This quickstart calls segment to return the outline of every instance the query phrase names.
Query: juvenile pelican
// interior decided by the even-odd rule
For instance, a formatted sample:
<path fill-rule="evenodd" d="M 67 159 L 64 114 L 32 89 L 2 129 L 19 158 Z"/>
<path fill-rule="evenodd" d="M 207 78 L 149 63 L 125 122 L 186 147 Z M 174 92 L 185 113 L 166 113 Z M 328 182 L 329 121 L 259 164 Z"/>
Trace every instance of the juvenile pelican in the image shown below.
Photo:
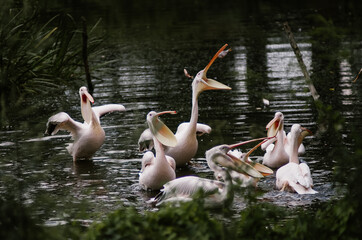
<path fill-rule="evenodd" d="M 102 145 L 105 138 L 105 133 L 100 124 L 100 117 L 108 113 L 115 111 L 125 111 L 125 107 L 120 104 L 109 104 L 92 108 L 90 102 L 94 103 L 94 99 L 88 92 L 87 87 L 80 87 L 79 92 L 81 103 L 81 113 L 84 120 L 84 123 L 77 122 L 70 117 L 67 113 L 63 112 L 58 113 L 52 116 L 48 120 L 45 135 L 54 135 L 60 130 L 65 130 L 71 133 L 74 142 L 67 147 L 68 152 L 72 155 L 74 161 L 81 159 L 89 160 Z"/>
<path fill-rule="evenodd" d="M 223 178 L 224 182 L 192 176 L 181 177 L 166 183 L 161 191 L 151 202 L 156 203 L 156 207 L 168 202 L 176 203 L 190 201 L 195 197 L 200 196 L 204 198 L 205 207 L 214 208 L 228 206 L 232 203 L 234 196 L 232 183 L 232 179 L 229 173 L 229 169 L 244 173 L 257 178 L 263 177 L 263 175 L 250 165 L 244 162 L 240 161 L 235 162 L 235 157 L 227 153 L 233 148 L 241 145 L 245 143 L 240 143 L 232 145 L 220 145 L 206 151 L 206 159 L 212 170 L 219 172 L 220 176 Z M 214 167 L 219 164 L 223 167 Z"/>
<path fill-rule="evenodd" d="M 153 190 L 158 190 L 166 183 L 176 178 L 175 169 L 176 165 L 175 160 L 171 157 L 165 155 L 163 146 L 174 146 L 178 143 L 173 133 L 169 129 L 162 121 L 158 119 L 158 116 L 167 113 L 175 114 L 175 111 L 168 111 L 157 113 L 152 111 L 147 114 L 147 121 L 150 131 L 152 135 L 156 156 L 154 156 L 153 152 L 149 151 L 145 153 L 142 159 L 142 168 L 139 175 L 139 182 L 142 187 L 146 190 L 148 189 Z"/>
<path fill-rule="evenodd" d="M 280 112 L 276 112 L 274 118 L 268 123 L 266 127 L 268 131 L 267 134 L 268 137 L 275 136 L 277 137 L 269 140 L 262 144 L 261 148 L 266 151 L 266 152 L 263 158 L 263 164 L 272 168 L 278 168 L 288 163 L 290 154 L 290 148 L 288 138 L 290 138 L 289 133 L 287 138 L 284 128 L 284 115 Z M 299 149 L 298 147 L 298 152 L 300 155 L 304 153 L 305 149 L 303 144 L 301 143 Z M 271 143 L 275 142 L 275 144 Z"/>
<path fill-rule="evenodd" d="M 286 190 L 299 193 L 297 194 L 313 194 L 318 192 L 312 189 L 313 185 L 313 181 L 311 175 L 309 167 L 306 163 L 299 163 L 298 154 L 298 149 L 300 144 L 306 135 L 311 135 L 310 131 L 302 127 L 298 124 L 294 124 L 291 129 L 291 137 L 290 137 L 292 149 L 291 150 L 291 154 L 289 159 L 289 163 L 279 168 L 276 173 L 276 187 L 282 191 Z"/>
<path fill-rule="evenodd" d="M 165 151 L 166 155 L 173 157 L 175 159 L 177 166 L 183 166 L 188 163 L 191 159 L 196 153 L 198 148 L 197 133 L 210 133 L 211 129 L 208 125 L 197 123 L 198 119 L 198 98 L 201 92 L 208 90 L 222 90 L 220 89 L 230 90 L 231 88 L 215 80 L 207 78 L 206 74 L 210 67 L 213 63 L 218 57 L 221 52 L 227 47 L 226 43 L 214 56 L 205 68 L 199 72 L 194 79 L 192 83 L 192 108 L 190 122 L 184 122 L 179 125 L 175 134 L 177 141 L 177 145 L 174 147 L 165 147 Z M 145 132 L 141 135 L 139 143 L 141 148 L 142 143 L 145 139 L 146 134 Z M 185 74 L 189 75 L 186 70 Z"/>

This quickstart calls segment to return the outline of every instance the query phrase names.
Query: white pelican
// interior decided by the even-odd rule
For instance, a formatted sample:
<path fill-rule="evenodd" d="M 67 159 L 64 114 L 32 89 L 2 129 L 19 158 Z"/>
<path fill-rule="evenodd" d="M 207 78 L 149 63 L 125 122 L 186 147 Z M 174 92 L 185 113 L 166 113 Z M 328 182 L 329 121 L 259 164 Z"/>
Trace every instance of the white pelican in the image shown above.
<path fill-rule="evenodd" d="M 279 168 L 276 173 L 276 188 L 282 191 L 286 190 L 299 193 L 297 194 L 313 194 L 318 192 L 312 189 L 313 185 L 313 181 L 311 177 L 310 169 L 306 163 L 299 163 L 298 154 L 298 148 L 305 136 L 312 134 L 310 131 L 302 127 L 298 124 L 294 124 L 291 129 L 290 143 L 292 147 L 292 151 L 289 159 L 289 163 Z"/>
<path fill-rule="evenodd" d="M 167 113 L 175 114 L 175 111 L 166 111 L 158 113 L 152 111 L 147 114 L 147 122 L 151 133 L 153 137 L 153 141 L 156 154 L 155 157 L 152 151 L 147 151 L 144 155 L 142 159 L 142 168 L 139 175 L 139 182 L 142 187 L 146 190 L 148 189 L 153 190 L 158 190 L 166 183 L 176 178 L 175 170 L 176 166 L 175 160 L 171 157 L 165 155 L 164 150 L 164 146 L 174 146 L 177 144 L 177 140 L 172 132 L 162 121 L 158 119 L 158 116 Z"/>
<path fill-rule="evenodd" d="M 262 144 L 262 149 L 267 151 L 266 152 L 263 158 L 263 164 L 272 168 L 278 168 L 288 163 L 289 162 L 290 148 L 288 138 L 284 130 L 284 115 L 280 112 L 276 112 L 274 118 L 268 123 L 266 127 L 268 131 L 267 134 L 268 137 L 275 136 L 277 137 L 269 140 Z M 300 155 L 304 153 L 305 149 L 303 144 L 301 142 L 298 152 Z M 271 143 L 275 142 L 275 144 Z"/>
<path fill-rule="evenodd" d="M 197 123 L 198 119 L 198 98 L 201 92 L 208 90 L 218 90 L 222 89 L 226 90 L 230 90 L 231 88 L 215 80 L 207 78 L 206 74 L 210 67 L 213 63 L 218 57 L 221 52 L 227 47 L 226 43 L 214 56 L 205 68 L 199 72 L 194 79 L 192 83 L 192 108 L 190 122 L 184 122 L 179 125 L 175 134 L 177 141 L 177 145 L 174 147 L 165 147 L 165 151 L 166 155 L 173 157 L 175 159 L 177 166 L 183 166 L 188 163 L 191 159 L 196 153 L 198 148 L 197 133 L 203 134 L 206 133 L 210 133 L 211 129 L 208 125 Z M 144 141 L 147 133 L 143 133 L 140 138 L 139 144 L 142 145 L 142 141 Z M 185 74 L 189 75 L 186 70 Z"/>
<path fill-rule="evenodd" d="M 223 177 L 224 182 L 192 176 L 181 177 L 166 183 L 160 193 L 149 202 L 154 203 L 158 206 L 168 202 L 175 203 L 190 201 L 194 198 L 200 196 L 204 198 L 205 207 L 212 208 L 227 206 L 231 204 L 234 196 L 232 179 L 229 173 L 229 169 L 245 173 L 257 178 L 263 177 L 263 175 L 250 165 L 237 159 L 235 163 L 235 157 L 227 153 L 233 148 L 241 145 L 245 143 L 240 143 L 232 145 L 220 145 L 206 151 L 206 159 L 211 169 L 220 173 L 218 174 Z M 218 167 L 217 164 L 219 164 L 224 167 Z"/>
<path fill-rule="evenodd" d="M 120 104 L 109 104 L 92 108 L 90 102 L 94 103 L 93 97 L 88 92 L 87 87 L 81 87 L 79 91 L 81 103 L 81 113 L 85 123 L 81 123 L 74 120 L 65 112 L 61 112 L 52 116 L 48 119 L 47 126 L 45 133 L 47 135 L 54 135 L 60 130 L 65 130 L 71 133 L 74 142 L 67 147 L 68 152 L 72 155 L 74 161 L 81 159 L 89 160 L 102 145 L 105 138 L 105 133 L 100 124 L 100 117 L 108 113 L 115 111 L 125 111 L 125 107 Z"/>

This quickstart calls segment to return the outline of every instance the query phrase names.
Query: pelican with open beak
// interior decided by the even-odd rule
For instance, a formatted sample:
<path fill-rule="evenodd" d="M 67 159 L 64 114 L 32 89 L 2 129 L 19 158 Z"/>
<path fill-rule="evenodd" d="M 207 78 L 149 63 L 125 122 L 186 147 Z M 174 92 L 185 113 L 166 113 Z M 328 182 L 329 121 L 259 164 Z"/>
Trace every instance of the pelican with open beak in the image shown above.
<path fill-rule="evenodd" d="M 289 157 L 291 152 L 291 148 L 289 144 L 290 140 L 290 135 L 286 136 L 284 129 L 284 115 L 280 112 L 276 112 L 274 118 L 268 123 L 266 127 L 267 131 L 267 136 L 269 137 L 276 136 L 276 138 L 269 140 L 262 144 L 261 148 L 266 151 L 266 152 L 263 158 L 263 164 L 272 168 L 278 168 L 288 163 L 289 161 Z M 298 154 L 300 155 L 304 154 L 305 150 L 304 146 L 301 142 L 298 150 Z"/>
<path fill-rule="evenodd" d="M 273 174 L 273 170 L 262 164 L 252 161 L 249 157 L 260 145 L 271 139 L 276 137 L 265 137 L 267 138 L 263 138 L 255 139 L 244 142 L 245 144 L 257 141 L 261 141 L 260 142 L 246 153 L 245 154 L 240 151 L 241 150 L 235 149 L 234 149 L 228 153 L 234 160 L 237 164 L 244 164 L 245 163 L 252 166 L 255 169 L 264 176 L 267 176 Z M 258 182 L 259 182 L 260 178 L 254 177 L 249 174 L 241 173 L 234 171 L 230 170 L 230 174 L 232 177 L 234 184 L 238 185 L 242 187 L 246 187 L 251 186 L 256 187 Z M 216 178 L 220 177 L 221 176 L 215 175 Z"/>
<path fill-rule="evenodd" d="M 166 183 L 160 193 L 154 198 L 149 201 L 157 206 L 167 203 L 177 203 L 191 201 L 196 197 L 203 197 L 205 207 L 210 208 L 227 207 L 232 203 L 234 196 L 232 178 L 229 172 L 231 170 L 251 176 L 255 178 L 261 178 L 264 176 L 251 165 L 243 161 L 236 160 L 229 152 L 233 148 L 238 147 L 245 144 L 245 142 L 241 142 L 233 145 L 221 145 L 214 147 L 206 152 L 205 154 L 207 162 L 211 169 L 216 172 L 222 177 L 223 181 L 219 181 L 192 176 L 181 177 Z"/>
<path fill-rule="evenodd" d="M 211 66 L 218 57 L 221 52 L 223 52 L 228 45 L 227 44 L 223 45 L 210 61 L 203 70 L 199 71 L 193 80 L 192 85 L 192 106 L 190 122 L 184 122 L 179 125 L 175 134 L 177 141 L 177 145 L 173 147 L 166 146 L 165 151 L 166 155 L 173 157 L 175 159 L 177 166 L 183 166 L 187 164 L 195 155 L 198 148 L 198 144 L 197 135 L 200 135 L 211 132 L 211 127 L 205 124 L 198 123 L 198 98 L 201 92 L 208 90 L 230 90 L 231 88 L 215 80 L 208 78 L 206 75 Z M 142 134 L 139 141 L 140 146 L 145 146 L 141 143 L 148 140 L 146 136 L 150 136 L 149 130 L 145 130 Z M 186 70 L 187 76 L 191 77 Z M 148 146 L 152 146 L 152 144 L 148 144 Z M 144 148 L 140 147 L 142 149 Z"/>
<path fill-rule="evenodd" d="M 79 90 L 81 105 L 81 112 L 84 122 L 83 124 L 74 120 L 66 113 L 62 112 L 58 113 L 52 116 L 48 119 L 45 135 L 54 135 L 60 130 L 69 131 L 75 141 L 67 147 L 68 152 L 72 155 L 74 161 L 82 159 L 88 160 L 91 159 L 94 154 L 102 145 L 105 139 L 105 133 L 100 124 L 100 117 L 108 113 L 115 111 L 125 111 L 125 107 L 120 104 L 108 104 L 91 108 L 91 103 L 94 103 L 94 99 L 88 91 L 86 87 L 81 87 Z"/>
<path fill-rule="evenodd" d="M 147 122 L 151 133 L 153 137 L 153 141 L 156 154 L 154 155 L 152 151 L 147 151 L 144 155 L 142 159 L 142 168 L 139 174 L 139 182 L 143 189 L 148 190 L 159 190 L 163 185 L 169 181 L 173 180 L 176 176 L 175 171 L 176 165 L 175 161 L 172 157 L 166 156 L 164 150 L 164 146 L 176 146 L 177 140 L 175 136 L 172 132 L 158 117 L 162 115 L 167 113 L 172 114 L 176 114 L 176 111 L 166 111 L 157 113 L 154 111 L 152 111 L 147 114 Z"/>

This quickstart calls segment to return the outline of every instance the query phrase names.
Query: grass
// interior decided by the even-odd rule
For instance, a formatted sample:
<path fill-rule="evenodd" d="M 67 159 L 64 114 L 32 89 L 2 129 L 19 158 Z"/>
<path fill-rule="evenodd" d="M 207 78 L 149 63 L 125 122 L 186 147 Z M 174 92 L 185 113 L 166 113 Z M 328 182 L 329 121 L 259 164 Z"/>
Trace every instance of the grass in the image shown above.
<path fill-rule="evenodd" d="M 22 104 L 27 97 L 32 97 L 44 94 L 48 94 L 52 91 L 84 85 L 85 79 L 84 68 L 82 54 L 82 23 L 77 21 L 70 15 L 63 13 L 54 16 L 44 23 L 41 19 L 44 19 L 36 9 L 30 14 L 26 11 L 15 8 L 1 7 L 0 12 L 0 101 L 1 106 L 0 119 L 0 126 L 6 126 L 7 116 L 18 106 Z M 102 54 L 100 46 L 103 41 L 101 37 L 88 37 L 88 46 L 87 50 L 92 72 L 109 63 L 102 63 L 97 59 Z M 100 22 L 100 19 L 87 33 L 88 36 L 93 36 L 96 28 Z"/>

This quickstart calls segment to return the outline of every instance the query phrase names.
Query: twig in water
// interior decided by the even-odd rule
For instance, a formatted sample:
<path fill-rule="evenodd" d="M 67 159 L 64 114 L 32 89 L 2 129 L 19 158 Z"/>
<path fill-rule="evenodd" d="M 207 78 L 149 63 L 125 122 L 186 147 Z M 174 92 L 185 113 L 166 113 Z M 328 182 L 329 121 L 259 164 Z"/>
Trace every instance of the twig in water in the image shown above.
<path fill-rule="evenodd" d="M 355 83 L 359 77 L 360 73 L 362 72 L 362 68 L 361 68 L 357 76 L 356 77 L 352 82 Z"/>
<path fill-rule="evenodd" d="M 319 97 L 319 96 L 311 80 L 305 64 L 304 63 L 302 56 L 302 55 L 296 42 L 289 26 L 287 22 L 285 22 L 284 25 L 284 29 L 286 32 L 290 41 L 290 44 L 296 56 L 300 67 L 304 75 L 309 88 L 311 94 L 315 102 L 316 101 L 317 101 Z"/>

